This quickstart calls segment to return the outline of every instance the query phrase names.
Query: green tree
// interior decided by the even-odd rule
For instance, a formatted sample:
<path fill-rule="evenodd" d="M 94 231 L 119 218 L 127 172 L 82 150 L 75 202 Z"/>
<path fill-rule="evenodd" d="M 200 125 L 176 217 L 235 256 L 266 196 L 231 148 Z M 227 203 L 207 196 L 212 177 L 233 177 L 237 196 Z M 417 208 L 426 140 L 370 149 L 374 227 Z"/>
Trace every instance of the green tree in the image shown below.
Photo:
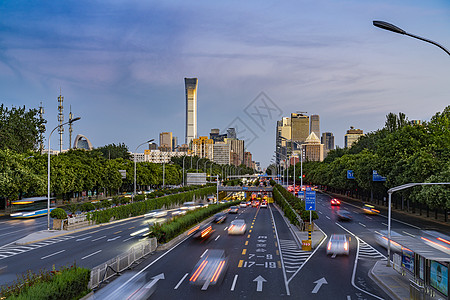
<path fill-rule="evenodd" d="M 123 143 L 121 143 L 117 145 L 113 143 L 95 149 L 96 152 L 100 152 L 105 159 L 114 159 L 119 158 L 126 159 L 130 159 L 131 157 L 130 153 L 127 146 Z"/>

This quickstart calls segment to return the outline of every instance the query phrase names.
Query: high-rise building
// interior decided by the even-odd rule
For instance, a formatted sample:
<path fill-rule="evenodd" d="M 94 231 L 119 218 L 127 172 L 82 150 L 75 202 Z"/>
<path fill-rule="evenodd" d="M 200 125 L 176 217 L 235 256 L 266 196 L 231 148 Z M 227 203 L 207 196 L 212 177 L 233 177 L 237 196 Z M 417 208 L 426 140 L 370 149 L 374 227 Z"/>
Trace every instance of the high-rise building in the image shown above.
<path fill-rule="evenodd" d="M 290 144 L 288 140 L 292 139 L 291 138 L 291 118 L 287 117 L 283 117 L 281 121 L 277 121 L 276 140 L 276 152 L 285 155 L 289 152 L 290 153 Z M 278 164 L 280 160 L 280 155 L 276 155 L 276 163 Z M 288 150 L 289 147 L 289 151 Z"/>
<path fill-rule="evenodd" d="M 319 115 L 311 115 L 310 118 L 310 133 L 313 132 L 315 133 L 318 138 L 320 135 L 320 119 Z"/>
<path fill-rule="evenodd" d="M 291 113 L 291 137 L 292 141 L 294 141 L 300 144 L 304 143 L 309 135 L 310 133 L 309 120 L 309 116 L 305 115 L 302 113 Z M 294 142 L 292 146 L 295 150 L 297 147 L 295 143 Z"/>
<path fill-rule="evenodd" d="M 347 133 L 344 138 L 344 142 L 345 148 L 350 148 L 352 144 L 358 140 L 361 136 L 364 136 L 363 131 L 364 130 L 358 129 L 354 129 L 354 127 L 352 125 L 348 131 L 347 129 Z"/>
<path fill-rule="evenodd" d="M 186 105 L 186 130 L 185 143 L 189 145 L 192 140 L 197 138 L 197 96 L 198 78 L 185 78 L 185 83 Z"/>
<path fill-rule="evenodd" d="M 178 147 L 178 138 L 174 136 L 172 136 L 172 151 L 175 151 Z"/>
<path fill-rule="evenodd" d="M 335 147 L 334 142 L 334 137 L 333 133 L 329 132 L 324 132 L 323 134 L 322 132 L 321 143 L 324 144 L 324 154 L 325 158 L 326 156 L 331 149 L 332 151 Z"/>
<path fill-rule="evenodd" d="M 309 161 L 323 161 L 324 157 L 324 145 L 322 144 L 321 143 L 319 139 L 313 131 L 307 138 L 304 143 L 303 146 L 305 154 L 305 159 Z"/>
<path fill-rule="evenodd" d="M 237 155 L 237 158 L 233 161 L 237 164 L 235 165 L 240 165 L 244 160 L 244 140 L 233 139 L 231 138 L 227 138 L 226 141 L 227 144 L 230 144 L 231 148 L 231 151 Z"/>
<path fill-rule="evenodd" d="M 211 160 L 213 160 L 213 151 L 214 141 L 206 136 L 200 136 L 199 138 L 195 139 L 192 140 L 192 147 L 193 155 L 198 156 L 201 158 L 207 158 Z"/>
<path fill-rule="evenodd" d="M 210 139 L 214 140 L 215 144 L 217 142 L 224 142 L 224 139 L 227 138 L 227 134 L 220 134 L 220 130 L 218 129 L 211 129 L 210 135 Z"/>
<path fill-rule="evenodd" d="M 160 133 L 160 150 L 163 151 L 172 151 L 172 132 L 164 132 Z"/>
<path fill-rule="evenodd" d="M 228 128 L 227 131 L 227 138 L 230 139 L 236 139 L 237 137 L 235 128 Z"/>
<path fill-rule="evenodd" d="M 213 146 L 213 161 L 218 164 L 230 164 L 231 145 L 223 142 L 215 142 Z"/>
<path fill-rule="evenodd" d="M 157 144 L 152 142 L 153 143 L 149 143 L 149 150 L 157 150 L 158 149 L 158 145 Z"/>
<path fill-rule="evenodd" d="M 249 151 L 245 152 L 244 153 L 244 160 L 243 162 L 246 167 L 254 169 L 253 161 L 252 160 L 252 156 L 251 152 L 247 152 Z"/>

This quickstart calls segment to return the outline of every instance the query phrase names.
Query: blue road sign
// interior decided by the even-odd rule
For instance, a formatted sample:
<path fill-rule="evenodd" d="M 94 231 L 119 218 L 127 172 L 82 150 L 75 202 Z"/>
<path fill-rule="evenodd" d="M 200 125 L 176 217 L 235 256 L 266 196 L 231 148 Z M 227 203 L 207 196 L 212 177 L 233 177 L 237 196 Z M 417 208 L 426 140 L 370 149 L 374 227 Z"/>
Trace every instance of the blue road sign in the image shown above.
<path fill-rule="evenodd" d="M 347 179 L 356 179 L 354 178 L 354 174 L 353 170 L 347 170 Z"/>
<path fill-rule="evenodd" d="M 248 190 L 248 187 L 244 187 L 246 186 L 242 187 L 243 190 Z"/>
<path fill-rule="evenodd" d="M 316 203 L 316 192 L 311 190 L 311 188 L 307 188 L 305 192 L 305 209 L 308 211 L 315 211 Z"/>
<path fill-rule="evenodd" d="M 378 174 L 377 171 L 378 170 L 373 170 L 373 181 L 386 181 L 386 177 L 384 177 Z"/>

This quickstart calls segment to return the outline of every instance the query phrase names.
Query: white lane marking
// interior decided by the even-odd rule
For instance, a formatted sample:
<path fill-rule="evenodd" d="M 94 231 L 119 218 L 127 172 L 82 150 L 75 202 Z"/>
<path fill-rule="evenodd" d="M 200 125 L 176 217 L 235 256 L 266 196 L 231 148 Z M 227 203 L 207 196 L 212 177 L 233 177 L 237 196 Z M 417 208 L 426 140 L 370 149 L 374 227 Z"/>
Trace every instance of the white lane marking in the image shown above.
<path fill-rule="evenodd" d="M 178 288 L 184 280 L 188 275 L 190 273 L 186 273 L 181 279 L 178 283 L 174 288 L 175 290 L 178 289 Z"/>
<path fill-rule="evenodd" d="M 218 235 L 215 239 L 216 242 L 219 238 L 221 236 L 219 235 Z"/>
<path fill-rule="evenodd" d="M 238 276 L 237 273 L 234 277 L 234 279 L 231 287 L 231 291 L 235 291 L 234 290 L 237 280 Z"/>
<path fill-rule="evenodd" d="M 416 236 L 405 231 L 401 231 L 404 233 L 410 236 L 415 238 Z"/>
<path fill-rule="evenodd" d="M 348 294 L 347 299 L 347 300 L 351 300 L 351 298 Z"/>
<path fill-rule="evenodd" d="M 371 220 L 374 219 L 368 216 L 364 216 L 367 218 Z"/>
<path fill-rule="evenodd" d="M 128 238 L 122 241 L 125 242 L 129 240 L 134 238 L 135 237 L 132 237 Z"/>
<path fill-rule="evenodd" d="M 84 259 L 99 253 L 103 251 L 101 250 L 99 250 L 86 256 L 80 259 L 84 260 Z"/>
<path fill-rule="evenodd" d="M 367 226 L 361 223 L 358 224 L 364 227 L 365 227 Z"/>
<path fill-rule="evenodd" d="M 106 238 L 106 236 L 102 236 L 102 237 L 97 238 L 93 240 L 92 241 L 92 242 L 95 241 L 105 238 Z"/>
<path fill-rule="evenodd" d="M 388 224 L 382 222 L 381 224 L 385 226 L 388 226 Z"/>
<path fill-rule="evenodd" d="M 208 249 L 206 249 L 200 257 L 201 259 L 208 251 Z"/>
<path fill-rule="evenodd" d="M 56 255 L 65 251 L 66 250 L 62 250 L 57 252 L 56 252 L 52 254 L 42 257 L 41 258 L 41 259 L 45 259 L 52 256 Z"/>
<path fill-rule="evenodd" d="M 319 212 L 320 214 L 324 214 L 320 211 Z"/>
<path fill-rule="evenodd" d="M 228 226 L 224 228 L 224 231 L 226 231 L 228 227 Z"/>
<path fill-rule="evenodd" d="M 330 217 L 328 216 L 325 217 L 330 220 Z"/>

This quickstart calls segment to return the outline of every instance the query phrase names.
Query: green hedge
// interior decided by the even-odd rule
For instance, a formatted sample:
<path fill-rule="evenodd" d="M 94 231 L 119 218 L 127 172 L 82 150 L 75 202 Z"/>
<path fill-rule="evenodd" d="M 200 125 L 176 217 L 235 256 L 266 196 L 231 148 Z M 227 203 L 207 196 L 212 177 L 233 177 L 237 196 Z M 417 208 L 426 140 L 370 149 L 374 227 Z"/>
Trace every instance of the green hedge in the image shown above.
<path fill-rule="evenodd" d="M 309 222 L 309 211 L 305 211 L 305 202 L 298 198 L 288 191 L 285 188 L 278 184 L 276 184 L 274 188 L 278 193 L 284 197 L 284 199 L 280 198 L 280 203 L 286 202 L 290 204 L 289 208 L 286 207 L 286 212 L 283 208 L 283 210 L 290 220 L 292 224 L 292 222 L 291 218 L 289 216 L 295 215 L 292 210 L 292 207 L 297 212 L 304 221 Z M 315 220 L 319 218 L 317 213 L 314 210 L 312 213 L 312 220 Z M 279 205 L 283 207 L 283 204 Z M 277 201 L 275 198 L 274 196 L 275 201 Z"/>
<path fill-rule="evenodd" d="M 292 208 L 288 203 L 283 197 L 281 193 L 279 191 L 277 187 L 276 186 L 273 190 L 274 201 L 280 206 L 283 211 L 285 215 L 289 220 L 291 224 L 296 225 L 300 225 L 300 223 L 295 214 Z"/>
<path fill-rule="evenodd" d="M 205 187 L 195 190 L 188 190 L 188 191 L 156 198 L 153 198 L 138 202 L 136 201 L 132 203 L 97 211 L 90 212 L 87 214 L 88 220 L 94 220 L 97 224 L 106 223 L 112 220 L 117 220 L 142 215 L 152 210 L 161 208 L 164 206 L 167 208 L 174 205 L 180 205 L 186 202 L 192 201 L 193 197 L 203 197 L 216 192 L 216 186 L 208 186 L 210 187 Z"/>
<path fill-rule="evenodd" d="M 66 267 L 59 271 L 47 272 L 42 276 L 36 277 L 34 281 L 30 282 L 28 277 L 22 282 L 20 282 L 13 286 L 6 288 L 2 287 L 1 298 L 5 298 L 13 300 L 20 300 L 31 299 L 35 300 L 54 299 L 79 299 L 89 293 L 88 285 L 90 278 L 90 271 L 89 269 L 73 266 L 68 268 Z"/>
<path fill-rule="evenodd" d="M 190 212 L 183 216 L 177 217 L 166 223 L 161 224 L 157 224 L 150 226 L 151 236 L 156 237 L 159 243 L 165 243 L 192 227 L 193 225 L 197 224 L 211 216 L 233 205 L 237 205 L 241 200 L 219 204 L 212 204 L 205 208 L 201 208 Z"/>

